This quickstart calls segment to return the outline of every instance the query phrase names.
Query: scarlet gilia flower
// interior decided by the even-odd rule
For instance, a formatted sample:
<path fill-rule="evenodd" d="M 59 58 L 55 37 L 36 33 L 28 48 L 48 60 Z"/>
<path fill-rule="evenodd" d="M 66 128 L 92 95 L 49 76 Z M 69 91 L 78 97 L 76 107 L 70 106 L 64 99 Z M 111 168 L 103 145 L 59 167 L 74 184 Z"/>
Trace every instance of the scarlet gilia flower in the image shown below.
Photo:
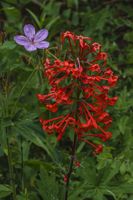
<path fill-rule="evenodd" d="M 108 106 L 112 106 L 117 102 L 117 97 L 110 97 L 109 90 L 115 86 L 118 78 L 107 64 L 107 53 L 102 51 L 102 47 L 99 43 L 93 42 L 91 38 L 85 37 L 81 35 L 79 36 L 67 31 L 61 35 L 61 40 L 63 47 L 65 44 L 65 59 L 63 60 L 59 58 L 54 60 L 47 58 L 44 63 L 45 72 L 44 73 L 48 79 L 50 87 L 50 90 L 48 94 L 38 94 L 37 97 L 40 102 L 45 106 L 48 111 L 53 113 L 53 117 L 51 119 L 47 119 L 47 116 L 40 120 L 43 130 L 49 134 L 57 134 L 57 140 L 60 141 L 69 128 L 73 128 L 74 132 L 78 135 L 78 140 L 85 143 L 90 145 L 94 149 L 94 153 L 97 154 L 101 153 L 103 149 L 103 143 L 110 139 L 112 137 L 112 133 L 108 129 L 112 123 L 112 119 L 108 112 L 106 111 Z"/>

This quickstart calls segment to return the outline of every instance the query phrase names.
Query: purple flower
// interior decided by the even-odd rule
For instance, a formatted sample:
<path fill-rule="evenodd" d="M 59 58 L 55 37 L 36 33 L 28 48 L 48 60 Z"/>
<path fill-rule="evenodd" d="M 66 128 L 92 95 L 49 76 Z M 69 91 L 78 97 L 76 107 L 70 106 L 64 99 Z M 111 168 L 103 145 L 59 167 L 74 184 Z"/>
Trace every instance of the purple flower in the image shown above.
<path fill-rule="evenodd" d="M 48 35 L 48 31 L 46 29 L 42 29 L 36 33 L 35 34 L 35 29 L 33 25 L 29 24 L 28 24 L 24 26 L 24 35 L 26 36 L 20 35 L 16 35 L 14 38 L 15 42 L 20 45 L 24 46 L 26 50 L 30 52 L 33 51 L 34 51 L 38 49 L 44 49 L 49 47 L 49 42 L 43 40 L 46 39 Z"/>

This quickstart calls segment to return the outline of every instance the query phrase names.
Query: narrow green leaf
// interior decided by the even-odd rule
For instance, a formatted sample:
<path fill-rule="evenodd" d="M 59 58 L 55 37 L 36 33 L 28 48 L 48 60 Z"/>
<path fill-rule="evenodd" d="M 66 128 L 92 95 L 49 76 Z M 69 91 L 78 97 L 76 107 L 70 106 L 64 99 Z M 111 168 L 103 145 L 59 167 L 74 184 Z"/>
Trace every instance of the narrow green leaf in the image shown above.
<path fill-rule="evenodd" d="M 49 22 L 46 26 L 47 29 L 50 29 L 53 25 L 54 24 L 60 19 L 60 16 L 58 16 L 56 17 Z"/>
<path fill-rule="evenodd" d="M 9 196 L 12 192 L 12 190 L 10 186 L 8 185 L 4 185 L 0 184 L 0 198 L 3 198 Z"/>
<path fill-rule="evenodd" d="M 27 9 L 26 8 L 27 11 L 32 17 L 38 26 L 40 28 L 41 28 L 41 24 L 38 18 L 37 17 L 31 10 Z"/>

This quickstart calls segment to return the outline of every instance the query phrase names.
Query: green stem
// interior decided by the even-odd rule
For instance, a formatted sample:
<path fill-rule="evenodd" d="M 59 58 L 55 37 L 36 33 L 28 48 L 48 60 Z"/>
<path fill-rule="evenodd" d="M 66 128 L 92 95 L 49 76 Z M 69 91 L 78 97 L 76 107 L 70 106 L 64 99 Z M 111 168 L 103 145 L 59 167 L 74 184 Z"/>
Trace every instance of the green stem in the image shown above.
<path fill-rule="evenodd" d="M 12 194 L 13 200 L 17 200 L 16 197 L 16 188 L 15 184 L 14 171 L 12 161 L 12 152 L 10 146 L 8 135 L 9 131 L 10 133 L 9 127 L 5 127 L 5 136 L 6 140 L 7 152 L 7 156 L 9 171 L 10 184 L 12 188 Z M 8 101 L 8 91 L 6 86 L 5 93 L 5 104 L 7 103 L 5 106 L 5 112 L 3 114 L 4 116 L 2 117 L 8 117 L 9 113 L 8 111 L 8 107 L 7 105 L 8 105 L 7 101 Z"/>
<path fill-rule="evenodd" d="M 24 165 L 23 152 L 23 138 L 24 137 L 20 136 L 20 144 L 21 148 L 20 146 L 21 150 L 21 186 L 23 192 L 25 187 L 24 184 Z"/>
<path fill-rule="evenodd" d="M 38 61 L 36 62 L 40 63 L 36 65 L 38 65 L 38 79 L 39 81 L 38 88 L 42 86 L 41 85 L 43 84 L 43 62 L 41 58 L 41 55 L 39 51 L 37 51 L 37 59 Z"/>
<path fill-rule="evenodd" d="M 47 49 L 46 52 L 54 58 L 57 59 L 59 59 Z"/>
<path fill-rule="evenodd" d="M 10 146 L 8 137 L 8 133 L 7 135 L 8 131 L 6 127 L 6 137 L 7 145 L 8 157 L 7 155 L 8 159 L 9 172 L 10 176 L 10 183 L 12 187 L 13 200 L 17 200 L 16 197 L 16 191 L 15 183 L 14 179 L 15 181 L 14 175 L 12 161 L 12 155 Z"/>

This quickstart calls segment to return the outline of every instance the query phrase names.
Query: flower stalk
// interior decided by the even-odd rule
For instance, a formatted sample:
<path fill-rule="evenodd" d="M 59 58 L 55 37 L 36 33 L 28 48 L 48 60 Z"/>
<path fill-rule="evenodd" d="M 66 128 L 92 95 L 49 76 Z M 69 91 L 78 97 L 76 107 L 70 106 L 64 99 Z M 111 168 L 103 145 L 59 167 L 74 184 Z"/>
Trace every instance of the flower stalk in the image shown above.
<path fill-rule="evenodd" d="M 12 159 L 12 152 L 11 150 L 9 138 L 10 128 L 11 127 L 7 126 L 5 128 L 5 139 L 7 150 L 7 157 L 9 172 L 9 177 L 10 185 L 12 189 L 12 198 L 13 200 L 17 200 L 16 193 L 15 177 L 13 164 Z M 3 113 L 3 118 L 6 117 L 10 116 L 9 115 L 8 104 L 6 104 L 5 109 L 5 111 Z M 5 95 L 6 101 L 4 102 L 7 102 L 8 96 L 8 90 L 7 88 L 9 87 L 5 87 Z M 6 84 L 8 85 L 8 80 Z"/>
<path fill-rule="evenodd" d="M 64 200 L 67 200 L 68 199 L 69 187 L 71 175 L 73 171 L 73 165 L 75 160 L 76 154 L 76 146 L 78 138 L 77 134 L 75 131 L 74 136 L 72 147 L 72 150 L 70 164 L 68 173 L 66 177 L 67 178 L 66 182 L 65 191 L 65 196 Z M 75 118 L 77 121 L 78 117 L 78 102 L 80 94 L 80 90 L 78 88 L 77 90 L 77 99 L 76 97 L 77 101 L 75 114 Z"/>
<path fill-rule="evenodd" d="M 77 136 L 78 135 L 74 134 L 74 138 L 72 148 L 71 158 L 70 163 L 68 174 L 66 175 L 66 179 L 65 192 L 65 196 L 64 200 L 67 200 L 68 198 L 69 188 L 70 178 L 73 170 L 73 166 L 75 158 L 76 154 L 75 156 L 76 150 Z"/>

